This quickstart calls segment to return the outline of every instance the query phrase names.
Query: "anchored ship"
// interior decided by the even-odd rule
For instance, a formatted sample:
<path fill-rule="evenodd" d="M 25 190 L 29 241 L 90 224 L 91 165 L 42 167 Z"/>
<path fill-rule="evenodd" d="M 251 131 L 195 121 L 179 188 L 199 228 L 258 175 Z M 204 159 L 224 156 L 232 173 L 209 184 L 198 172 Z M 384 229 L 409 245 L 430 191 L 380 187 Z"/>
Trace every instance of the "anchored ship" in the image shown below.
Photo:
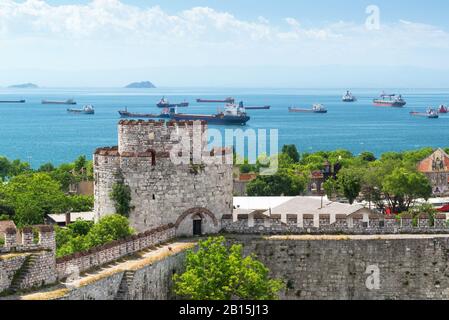
<path fill-rule="evenodd" d="M 88 114 L 90 115 L 95 113 L 94 108 L 92 105 L 86 105 L 81 109 L 68 109 L 66 110 L 70 113 L 83 114 Z"/>
<path fill-rule="evenodd" d="M 314 104 L 311 109 L 294 108 L 294 107 L 289 108 L 289 112 L 296 113 L 318 113 L 323 114 L 328 112 L 326 108 L 323 105 L 319 104 Z"/>
<path fill-rule="evenodd" d="M 235 99 L 231 97 L 229 97 L 227 98 L 222 100 L 218 99 L 213 100 L 203 99 L 196 99 L 197 103 L 226 103 L 233 104 L 235 103 Z"/>
<path fill-rule="evenodd" d="M 357 101 L 357 98 L 355 96 L 354 97 L 350 91 L 347 91 L 345 95 L 342 97 L 342 101 L 345 102 L 353 102 Z"/>
<path fill-rule="evenodd" d="M 438 112 L 442 114 L 444 114 L 449 113 L 449 111 L 448 107 L 447 107 L 443 105 L 442 104 L 439 108 L 439 111 Z"/>
<path fill-rule="evenodd" d="M 372 103 L 376 106 L 385 107 L 403 107 L 406 105 L 406 101 L 402 98 L 402 95 L 390 94 L 388 94 L 382 93 L 379 99 L 374 99 Z"/>
<path fill-rule="evenodd" d="M 239 103 L 239 107 L 242 108 L 244 108 L 246 110 L 268 110 L 272 107 L 270 106 L 244 106 L 243 102 L 242 101 Z"/>
<path fill-rule="evenodd" d="M 162 99 L 157 103 L 157 107 L 160 108 L 165 108 L 182 107 L 188 107 L 189 105 L 189 103 L 185 101 L 181 103 L 175 104 L 170 104 L 168 100 L 164 97 L 162 97 Z"/>
<path fill-rule="evenodd" d="M 198 120 L 205 121 L 209 124 L 224 125 L 245 125 L 251 119 L 246 113 L 245 108 L 240 105 L 238 107 L 235 103 L 226 104 L 224 111 L 213 115 L 188 114 L 176 113 L 171 110 L 170 115 L 170 119 L 177 120 L 197 121 Z"/>
<path fill-rule="evenodd" d="M 125 106 L 125 110 L 118 111 L 120 115 L 122 118 L 126 118 L 143 119 L 143 118 L 156 119 L 160 118 L 161 119 L 165 119 L 163 118 L 169 119 L 170 117 L 169 111 L 167 107 L 162 113 L 158 114 L 135 113 L 129 112 Z"/>
<path fill-rule="evenodd" d="M 56 101 L 46 100 L 42 100 L 42 104 L 47 104 L 70 105 L 74 105 L 78 104 L 72 99 L 67 99 L 69 100 L 61 101 Z"/>
<path fill-rule="evenodd" d="M 410 112 L 410 115 L 415 116 L 421 117 L 425 117 L 431 119 L 435 119 L 439 118 L 439 114 L 438 113 L 435 109 L 431 108 L 428 108 L 426 112 Z"/>
<path fill-rule="evenodd" d="M 134 113 L 128 112 L 126 108 L 123 110 L 118 112 L 122 118 L 128 118 L 141 119 L 145 118 L 156 119 L 166 119 L 180 121 L 195 121 L 199 120 L 201 121 L 205 121 L 210 124 L 223 125 L 245 125 L 251 118 L 246 114 L 245 109 L 241 107 L 234 104 L 228 104 L 223 112 L 220 112 L 214 115 L 190 114 L 178 113 L 176 107 L 166 109 L 160 114 L 154 114 Z"/>
<path fill-rule="evenodd" d="M 4 104 L 9 103 L 24 103 L 27 101 L 25 100 L 1 100 L 0 103 L 6 103 Z"/>

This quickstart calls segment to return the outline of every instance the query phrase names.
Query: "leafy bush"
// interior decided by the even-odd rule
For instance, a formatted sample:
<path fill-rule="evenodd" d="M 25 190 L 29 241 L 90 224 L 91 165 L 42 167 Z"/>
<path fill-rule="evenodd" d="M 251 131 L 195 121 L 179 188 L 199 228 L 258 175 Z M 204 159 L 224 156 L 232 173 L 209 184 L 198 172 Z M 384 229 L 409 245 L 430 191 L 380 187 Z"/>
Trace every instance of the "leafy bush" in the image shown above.
<path fill-rule="evenodd" d="M 128 219 L 120 215 L 111 215 L 103 218 L 96 224 L 89 222 L 79 220 L 71 224 L 66 228 L 62 228 L 56 227 L 56 235 L 57 257 L 60 257 L 87 250 L 93 247 L 99 246 L 112 241 L 122 239 L 133 234 L 135 232 L 129 227 L 129 223 Z"/>
<path fill-rule="evenodd" d="M 226 246 L 224 237 L 216 237 L 204 241 L 200 241 L 198 250 L 188 252 L 186 260 L 186 271 L 182 274 L 175 274 L 173 278 L 175 286 L 175 293 L 183 298 L 194 300 L 230 300 L 235 298 L 245 300 L 269 300 L 278 299 L 279 293 L 284 287 L 283 281 L 269 278 L 269 269 L 256 259 L 254 255 L 243 257 L 243 249 L 241 245 Z"/>
<path fill-rule="evenodd" d="M 118 182 L 113 185 L 112 191 L 110 195 L 111 198 L 114 202 L 116 213 L 128 217 L 132 209 L 131 205 L 131 191 L 130 187 L 126 185 L 122 182 Z"/>

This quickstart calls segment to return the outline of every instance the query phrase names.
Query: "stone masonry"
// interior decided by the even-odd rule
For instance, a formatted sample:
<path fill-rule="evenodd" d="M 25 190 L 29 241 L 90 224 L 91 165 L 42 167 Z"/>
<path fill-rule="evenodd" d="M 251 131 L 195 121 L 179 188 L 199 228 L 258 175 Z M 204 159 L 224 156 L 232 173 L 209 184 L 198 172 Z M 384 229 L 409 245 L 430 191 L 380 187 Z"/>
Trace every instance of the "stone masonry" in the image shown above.
<path fill-rule="evenodd" d="M 207 125 L 203 122 L 190 122 L 120 121 L 118 128 L 119 136 L 118 147 L 97 149 L 94 156 L 95 187 L 94 185 L 96 219 L 116 211 L 114 202 L 110 196 L 114 184 L 122 183 L 130 187 L 133 209 L 129 216 L 131 226 L 141 232 L 171 223 L 175 225 L 178 236 L 191 236 L 194 232 L 194 224 L 200 222 L 200 234 L 218 233 L 221 228 L 221 217 L 226 214 L 231 214 L 233 209 L 232 186 L 232 150 L 226 149 L 207 151 Z M 195 162 L 195 156 L 209 156 L 213 163 Z M 175 163 L 170 156 L 174 154 L 186 160 L 181 164 Z M 180 149 L 184 138 L 190 143 L 187 151 Z M 231 164 L 224 160 L 231 158 Z"/>
<path fill-rule="evenodd" d="M 16 242 L 16 229 L 8 229 L 5 233 L 5 242 L 4 247 L 0 247 L 0 294 L 3 292 L 11 292 L 29 289 L 35 287 L 51 284 L 56 281 L 55 236 L 52 226 L 37 226 L 39 233 L 39 239 L 35 243 L 32 228 L 24 228 L 22 231 L 22 239 L 20 243 Z"/>

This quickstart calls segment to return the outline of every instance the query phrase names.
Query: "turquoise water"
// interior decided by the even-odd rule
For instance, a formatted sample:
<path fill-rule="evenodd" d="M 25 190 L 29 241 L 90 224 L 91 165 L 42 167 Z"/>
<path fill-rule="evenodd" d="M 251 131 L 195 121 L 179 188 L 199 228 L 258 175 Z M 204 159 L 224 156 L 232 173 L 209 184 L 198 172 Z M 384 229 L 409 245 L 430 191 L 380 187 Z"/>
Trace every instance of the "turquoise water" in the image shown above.
<path fill-rule="evenodd" d="M 372 98 L 379 96 L 380 90 L 361 89 L 352 91 L 360 99 L 354 103 L 342 103 L 341 97 L 345 90 L 253 89 L 189 89 L 162 88 L 153 90 L 131 89 L 42 89 L 22 90 L 0 89 L 0 100 L 27 99 L 27 104 L 0 104 L 0 154 L 12 159 L 18 158 L 30 162 L 35 167 L 48 161 L 58 164 L 71 161 L 81 154 L 90 156 L 97 147 L 117 145 L 117 123 L 120 119 L 117 111 L 127 106 L 129 111 L 155 113 L 160 111 L 155 105 L 164 94 L 172 102 L 188 100 L 192 106 L 181 111 L 195 113 L 215 113 L 220 104 L 199 105 L 195 102 L 196 98 L 218 98 L 231 96 L 244 101 L 246 105 L 272 105 L 272 110 L 249 110 L 251 119 L 247 127 L 255 129 L 279 129 L 279 145 L 295 143 L 300 151 L 307 152 L 345 148 L 356 154 L 368 150 L 378 155 L 384 152 L 414 149 L 427 146 L 438 147 L 449 147 L 449 115 L 443 115 L 438 119 L 415 118 L 408 115 L 411 110 L 423 111 L 429 106 L 436 107 L 441 104 L 449 105 L 449 90 L 419 90 L 415 89 L 387 90 L 403 94 L 408 103 L 405 109 L 377 108 L 371 105 Z M 74 98 L 80 107 L 85 104 L 93 104 L 97 112 L 94 116 L 67 114 L 65 105 L 41 105 L 41 99 L 64 100 Z M 329 114 L 296 114 L 288 112 L 288 106 L 309 107 L 314 103 L 322 103 L 329 109 Z"/>

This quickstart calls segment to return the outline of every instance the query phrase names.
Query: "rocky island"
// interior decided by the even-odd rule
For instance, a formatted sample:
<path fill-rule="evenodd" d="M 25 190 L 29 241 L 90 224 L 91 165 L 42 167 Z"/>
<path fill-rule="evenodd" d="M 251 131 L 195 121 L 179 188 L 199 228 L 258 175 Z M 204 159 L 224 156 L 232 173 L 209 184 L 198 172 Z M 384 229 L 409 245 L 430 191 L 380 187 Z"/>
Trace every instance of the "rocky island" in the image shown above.
<path fill-rule="evenodd" d="M 7 88 L 25 89 L 35 89 L 39 87 L 35 84 L 31 83 L 24 83 L 26 84 L 22 84 L 12 85 Z"/>
<path fill-rule="evenodd" d="M 125 88 L 137 88 L 141 89 L 156 88 L 154 84 L 149 81 L 143 81 L 141 82 L 134 82 L 126 86 Z"/>

